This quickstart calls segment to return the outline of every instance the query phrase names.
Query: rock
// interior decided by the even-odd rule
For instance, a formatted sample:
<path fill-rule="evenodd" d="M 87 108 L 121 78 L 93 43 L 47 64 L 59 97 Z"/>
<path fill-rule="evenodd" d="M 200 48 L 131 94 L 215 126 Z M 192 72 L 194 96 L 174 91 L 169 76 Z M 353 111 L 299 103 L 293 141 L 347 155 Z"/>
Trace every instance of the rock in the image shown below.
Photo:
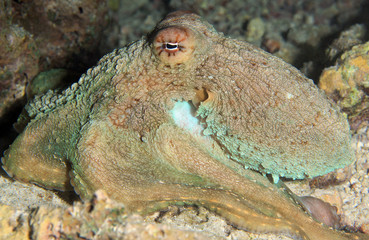
<path fill-rule="evenodd" d="M 25 240 L 30 239 L 46 240 L 53 239 L 131 239 L 137 240 L 164 239 L 168 240 L 203 239 L 225 239 L 222 237 L 216 237 L 212 233 L 189 229 L 180 229 L 174 225 L 166 224 L 160 224 L 153 222 L 146 222 L 142 216 L 135 214 L 127 214 L 123 205 L 108 198 L 105 192 L 101 191 L 97 191 L 92 199 L 85 203 L 77 202 L 70 208 L 41 206 L 31 211 L 20 211 L 13 207 L 5 205 L 0 205 L 0 239 L 21 239 Z"/>
<path fill-rule="evenodd" d="M 246 34 L 246 41 L 253 43 L 259 43 L 261 40 L 265 32 L 265 26 L 263 20 L 260 18 L 253 18 L 255 19 L 251 19 L 248 24 Z M 260 44 L 255 44 L 258 45 Z"/>
<path fill-rule="evenodd" d="M 29 225 L 28 224 L 28 214 L 23 212 L 18 211 L 16 208 L 6 205 L 0 205 L 0 239 L 14 240 L 21 239 L 30 239 L 30 235 L 29 234 L 31 230 Z"/>
<path fill-rule="evenodd" d="M 39 61 L 39 53 L 35 42 L 31 34 L 22 27 L 15 25 L 8 24 L 4 20 L 0 35 L 0 46 L 1 44 L 0 53 L 0 118 L 4 117 L 7 112 L 15 105 L 19 106 L 25 103 L 25 91 L 26 83 L 38 73 L 39 69 L 38 63 Z"/>
<path fill-rule="evenodd" d="M 357 45 L 350 50 L 345 52 L 337 61 L 335 66 L 326 68 L 321 75 L 319 81 L 319 87 L 325 91 L 331 98 L 335 100 L 342 109 L 348 114 L 352 129 L 357 131 L 359 127 L 364 126 L 369 118 L 369 113 L 368 109 L 369 105 L 368 91 L 369 87 L 369 57 L 368 53 L 369 49 L 369 42 Z"/>

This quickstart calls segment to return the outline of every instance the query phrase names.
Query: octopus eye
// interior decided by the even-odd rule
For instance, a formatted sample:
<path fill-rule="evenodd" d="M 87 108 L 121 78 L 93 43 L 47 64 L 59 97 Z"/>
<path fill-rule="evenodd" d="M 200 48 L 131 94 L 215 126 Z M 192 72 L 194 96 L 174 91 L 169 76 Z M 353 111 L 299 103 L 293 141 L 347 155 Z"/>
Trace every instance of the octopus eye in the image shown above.
<path fill-rule="evenodd" d="M 160 60 L 162 62 L 169 65 L 175 65 L 179 64 L 184 63 L 189 60 L 192 56 L 195 48 L 195 40 L 194 33 L 190 29 L 183 27 L 174 26 L 165 28 L 159 31 L 156 35 L 153 42 L 153 50 Z"/>

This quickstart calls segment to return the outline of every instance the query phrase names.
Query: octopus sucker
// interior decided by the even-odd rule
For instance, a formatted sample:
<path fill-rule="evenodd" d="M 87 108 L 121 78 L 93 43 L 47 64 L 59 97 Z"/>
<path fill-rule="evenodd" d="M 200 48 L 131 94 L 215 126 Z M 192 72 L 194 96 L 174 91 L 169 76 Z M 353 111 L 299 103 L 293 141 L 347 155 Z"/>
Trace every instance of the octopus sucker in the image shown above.
<path fill-rule="evenodd" d="M 225 37 L 198 15 L 187 12 L 175 12 L 167 16 L 145 37 L 105 56 L 76 83 L 62 93 L 50 92 L 29 102 L 18 121 L 17 126 L 26 126 L 6 152 L 2 160 L 4 170 L 11 176 L 21 181 L 37 184 L 46 188 L 64 190 L 73 189 L 83 200 L 88 199 L 99 189 L 104 189 L 111 198 L 124 203 L 127 211 L 145 214 L 164 209 L 170 205 L 196 205 L 203 206 L 225 218 L 233 226 L 253 232 L 270 232 L 288 235 L 307 240 L 369 239 L 368 235 L 334 230 L 330 226 L 336 227 L 335 208 L 315 199 L 298 197 L 287 188 L 278 177 L 301 179 L 318 176 L 348 165 L 354 161 L 349 126 L 347 120 L 334 103 L 330 100 L 308 79 L 292 66 L 254 46 L 245 42 Z M 316 212 L 326 212 L 322 216 Z"/>

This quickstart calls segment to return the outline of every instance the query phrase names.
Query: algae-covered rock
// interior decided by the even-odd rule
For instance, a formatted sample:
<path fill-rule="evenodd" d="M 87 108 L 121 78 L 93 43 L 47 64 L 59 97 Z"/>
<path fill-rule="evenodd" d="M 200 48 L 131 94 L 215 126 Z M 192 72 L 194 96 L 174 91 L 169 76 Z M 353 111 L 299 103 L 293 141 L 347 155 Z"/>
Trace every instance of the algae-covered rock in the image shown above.
<path fill-rule="evenodd" d="M 15 105 L 21 105 L 25 103 L 25 92 L 26 84 L 36 76 L 39 71 L 44 71 L 53 68 L 67 68 L 82 72 L 100 57 L 98 51 L 96 51 L 101 33 L 107 22 L 107 7 L 104 0 L 95 1 L 89 0 L 75 1 L 43 0 L 41 1 L 1 1 L 0 7 L 0 120 L 10 110 L 14 109 Z"/>
<path fill-rule="evenodd" d="M 343 110 L 348 114 L 352 129 L 357 129 L 361 123 L 365 123 L 369 118 L 368 110 L 369 104 L 368 96 L 369 82 L 369 42 L 354 46 L 351 50 L 347 51 L 337 60 L 336 65 L 325 69 L 320 77 L 319 83 L 319 87 L 325 91 L 332 99 L 334 99 Z"/>
<path fill-rule="evenodd" d="M 72 1 L 50 0 L 40 0 L 38 1 L 23 1 L 19 3 L 14 2 L 10 3 L 6 6 L 12 14 L 11 19 L 12 24 L 17 24 L 21 26 L 33 35 L 39 51 L 41 59 L 41 71 L 57 67 L 68 67 L 74 69 L 86 63 L 91 64 L 95 59 L 92 51 L 98 46 L 100 33 L 104 28 L 107 22 L 106 14 L 107 10 L 106 1 L 100 0 L 86 0 Z"/>
<path fill-rule="evenodd" d="M 34 77 L 38 73 L 39 67 L 38 68 L 39 54 L 35 42 L 31 34 L 21 27 L 16 25 L 9 25 L 5 22 L 2 22 L 0 28 L 0 103 L 0 118 L 2 118 L 10 106 L 20 101 L 24 97 L 25 93 L 26 82 Z"/>
<path fill-rule="evenodd" d="M 338 38 L 334 40 L 327 50 L 326 53 L 328 57 L 329 60 L 336 60 L 336 58 L 346 51 L 350 50 L 353 46 L 357 45 L 362 44 L 366 34 L 366 28 L 364 24 L 355 24 L 344 31 L 340 34 Z"/>

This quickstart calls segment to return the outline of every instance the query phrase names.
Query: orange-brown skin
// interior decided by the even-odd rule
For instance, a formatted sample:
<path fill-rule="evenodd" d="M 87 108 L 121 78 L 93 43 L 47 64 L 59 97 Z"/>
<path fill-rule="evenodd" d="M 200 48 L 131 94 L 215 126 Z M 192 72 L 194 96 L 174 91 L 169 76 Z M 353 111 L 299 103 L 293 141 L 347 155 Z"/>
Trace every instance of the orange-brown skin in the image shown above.
<path fill-rule="evenodd" d="M 22 181 L 35 183 L 48 188 L 67 189 L 72 185 L 77 193 L 84 199 L 90 196 L 98 189 L 104 189 L 111 197 L 124 203 L 129 211 L 147 213 L 164 208 L 171 204 L 195 204 L 202 205 L 218 213 L 240 228 L 252 231 L 288 234 L 304 239 L 368 239 L 367 236 L 336 231 L 314 220 L 304 209 L 299 199 L 278 180 L 279 175 L 295 178 L 318 175 L 345 165 L 353 161 L 347 121 L 333 104 L 307 79 L 293 67 L 247 43 L 225 38 L 210 25 L 195 14 L 176 12 L 160 22 L 148 37 L 107 55 L 77 83 L 60 95 L 50 93 L 35 100 L 26 107 L 26 111 L 31 120 L 25 129 L 6 152 L 2 161 L 8 174 Z M 260 174 L 245 168 L 251 168 L 273 176 L 274 182 Z"/>

